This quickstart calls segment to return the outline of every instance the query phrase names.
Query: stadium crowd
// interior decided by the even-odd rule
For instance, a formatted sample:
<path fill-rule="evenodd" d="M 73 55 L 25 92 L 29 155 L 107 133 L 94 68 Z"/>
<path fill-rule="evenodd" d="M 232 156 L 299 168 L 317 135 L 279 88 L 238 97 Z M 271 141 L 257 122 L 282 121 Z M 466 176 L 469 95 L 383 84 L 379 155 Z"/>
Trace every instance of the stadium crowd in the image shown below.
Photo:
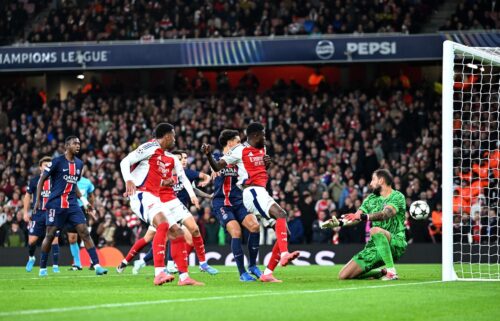
<path fill-rule="evenodd" d="M 25 0 L 9 0 L 8 11 L 0 16 L 0 26 L 7 25 L 17 31 L 8 34 L 15 37 L 14 42 L 58 42 L 81 41 L 173 39 L 219 37 L 299 35 L 389 32 L 418 33 L 423 24 L 440 2 L 431 0 L 411 1 L 392 0 L 384 1 L 355 0 L 315 1 L 296 0 L 268 1 L 234 0 L 230 1 L 208 0 L 187 1 L 159 0 L 152 1 L 138 0 L 133 1 L 125 0 L 89 1 L 61 0 L 37 21 L 30 21 L 30 32 L 23 36 L 23 28 L 27 23 L 26 10 L 22 10 Z M 13 11 L 23 13 L 19 15 L 8 15 Z M 28 0 L 35 3 L 44 1 Z"/>
<path fill-rule="evenodd" d="M 494 30 L 500 28 L 500 19 L 499 21 L 500 8 L 495 7 L 495 1 L 483 0 L 463 0 L 458 3 L 454 13 L 439 30 L 441 31 L 458 30 Z"/>
<path fill-rule="evenodd" d="M 64 137 L 71 134 L 79 136 L 82 142 L 81 157 L 87 166 L 86 175 L 95 185 L 95 202 L 98 220 L 90 220 L 94 241 L 101 246 L 130 244 L 145 228 L 131 212 L 123 196 L 124 186 L 118 164 L 126 154 L 151 137 L 151 130 L 159 121 L 168 121 L 176 125 L 178 148 L 189 151 L 189 167 L 209 173 L 210 169 L 200 150 L 201 143 L 208 142 L 216 146 L 219 132 L 225 128 L 244 129 L 250 120 L 261 121 L 267 128 L 267 150 L 273 158 L 269 186 L 272 195 L 290 214 L 291 243 L 336 243 L 365 242 L 367 228 L 364 224 L 334 232 L 319 230 L 319 223 L 329 217 L 354 211 L 367 194 L 371 173 L 379 167 L 388 168 L 395 176 L 394 186 L 408 197 L 408 204 L 415 199 L 425 199 L 436 213 L 436 220 L 440 219 L 440 97 L 425 83 L 418 87 L 410 88 L 396 79 L 388 82 L 379 81 L 376 89 L 332 92 L 327 84 L 320 86 L 314 94 L 296 84 L 280 81 L 269 91 L 258 93 L 258 82 L 241 82 L 237 90 L 222 93 L 214 92 L 209 96 L 197 97 L 191 89 L 186 89 L 183 96 L 167 96 L 160 94 L 136 93 L 94 85 L 90 91 L 69 93 L 66 99 L 51 97 L 47 100 L 42 92 L 17 86 L 1 88 L 0 96 L 0 245 L 23 244 L 27 225 L 23 220 L 22 199 L 29 178 L 39 174 L 37 162 L 44 155 L 56 156 L 63 152 Z M 207 244 L 224 244 L 224 238 L 216 221 L 210 214 L 210 201 L 204 200 L 200 211 L 192 210 L 198 219 Z M 416 242 L 430 241 L 428 222 L 408 220 L 409 237 Z M 263 227 L 261 242 L 270 242 L 273 235 Z"/>

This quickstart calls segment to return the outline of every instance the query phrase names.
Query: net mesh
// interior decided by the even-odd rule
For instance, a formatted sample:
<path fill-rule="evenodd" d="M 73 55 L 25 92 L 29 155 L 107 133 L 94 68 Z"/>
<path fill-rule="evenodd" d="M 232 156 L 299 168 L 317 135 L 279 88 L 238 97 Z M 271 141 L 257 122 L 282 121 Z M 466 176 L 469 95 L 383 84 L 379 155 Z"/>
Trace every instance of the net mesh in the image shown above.
<path fill-rule="evenodd" d="M 455 52 L 454 66 L 453 107 L 453 164 L 454 168 L 453 233 L 454 269 L 459 279 L 500 279 L 499 225 L 500 163 L 500 48 L 474 48 L 480 51 L 481 55 L 464 52 Z"/>

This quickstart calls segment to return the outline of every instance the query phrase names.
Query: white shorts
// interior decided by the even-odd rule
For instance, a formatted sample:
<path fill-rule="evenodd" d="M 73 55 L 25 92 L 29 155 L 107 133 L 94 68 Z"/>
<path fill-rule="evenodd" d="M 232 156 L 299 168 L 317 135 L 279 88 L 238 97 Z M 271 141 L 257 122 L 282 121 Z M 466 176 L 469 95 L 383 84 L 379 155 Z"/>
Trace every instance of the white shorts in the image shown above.
<path fill-rule="evenodd" d="M 252 186 L 244 189 L 243 192 L 243 202 L 248 212 L 268 219 L 270 218 L 269 211 L 272 205 L 276 203 L 274 199 L 272 198 L 264 187 L 256 186 Z"/>
<path fill-rule="evenodd" d="M 182 202 L 177 198 L 174 199 L 167 202 L 161 203 L 162 205 L 163 211 L 167 216 L 168 221 L 171 226 L 174 224 L 181 224 L 187 218 L 192 217 L 192 215 Z"/>
<path fill-rule="evenodd" d="M 163 207 L 159 197 L 156 196 L 148 192 L 138 192 L 130 197 L 130 206 L 133 212 L 143 221 L 151 225 L 154 217 L 159 213 L 163 211 Z"/>

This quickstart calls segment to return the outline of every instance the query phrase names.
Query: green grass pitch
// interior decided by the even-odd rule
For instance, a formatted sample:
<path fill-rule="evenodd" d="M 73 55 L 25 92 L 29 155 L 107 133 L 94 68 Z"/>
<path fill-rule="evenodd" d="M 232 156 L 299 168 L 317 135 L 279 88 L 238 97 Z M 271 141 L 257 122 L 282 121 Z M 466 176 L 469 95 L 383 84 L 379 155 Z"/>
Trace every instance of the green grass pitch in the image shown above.
<path fill-rule="evenodd" d="M 28 273 L 21 267 L 0 268 L 0 320 L 69 320 L 73 321 L 138 320 L 144 321 L 157 320 L 207 321 L 242 320 L 298 320 L 302 321 L 333 320 L 341 321 L 348 320 L 454 320 L 498 320 L 500 316 L 500 282 L 440 282 L 441 270 L 440 265 L 397 265 L 401 280 L 389 282 L 369 280 L 338 281 L 337 276 L 340 266 L 293 266 L 277 269 L 275 275 L 285 281 L 281 284 L 243 283 L 238 281 L 235 267 L 219 267 L 221 274 L 213 276 L 198 272 L 192 267 L 191 277 L 207 283 L 205 287 L 178 287 L 176 282 L 159 287 L 153 286 L 152 267 L 147 267 L 139 276 L 132 276 L 130 267 L 120 276 L 112 268 L 107 276 L 97 277 L 90 271 L 70 272 L 63 266 L 59 275 L 52 274 L 49 266 L 49 278 L 38 279 L 38 270 Z"/>

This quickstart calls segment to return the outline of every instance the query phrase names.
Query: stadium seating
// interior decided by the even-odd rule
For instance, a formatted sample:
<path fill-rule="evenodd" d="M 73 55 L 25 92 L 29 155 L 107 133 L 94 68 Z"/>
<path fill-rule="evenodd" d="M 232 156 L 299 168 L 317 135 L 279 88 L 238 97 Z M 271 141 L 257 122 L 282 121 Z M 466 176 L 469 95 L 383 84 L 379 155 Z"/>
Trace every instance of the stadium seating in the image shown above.
<path fill-rule="evenodd" d="M 86 4 L 81 7 L 70 1 L 51 11 L 47 18 L 35 25 L 26 40 L 31 43 L 42 42 L 90 41 L 113 40 L 137 40 L 198 38 L 219 37 L 292 35 L 303 34 L 323 34 L 389 32 L 417 33 L 439 1 L 424 0 L 416 2 L 404 1 L 383 1 L 385 2 L 340 0 L 330 2 L 292 1 L 196 1 L 192 2 L 170 1 L 131 1 L 118 0 L 111 2 L 94 1 L 80 2 Z"/>

